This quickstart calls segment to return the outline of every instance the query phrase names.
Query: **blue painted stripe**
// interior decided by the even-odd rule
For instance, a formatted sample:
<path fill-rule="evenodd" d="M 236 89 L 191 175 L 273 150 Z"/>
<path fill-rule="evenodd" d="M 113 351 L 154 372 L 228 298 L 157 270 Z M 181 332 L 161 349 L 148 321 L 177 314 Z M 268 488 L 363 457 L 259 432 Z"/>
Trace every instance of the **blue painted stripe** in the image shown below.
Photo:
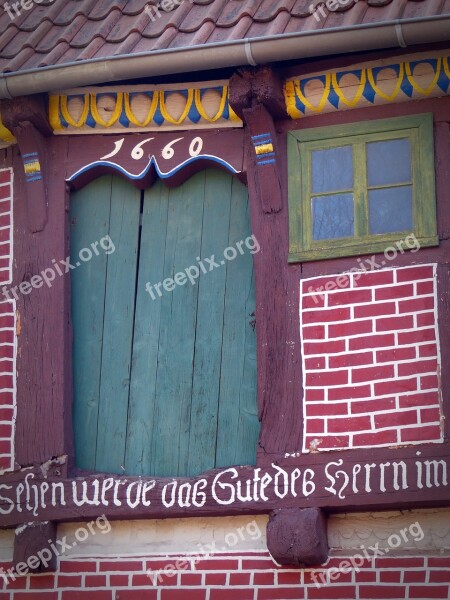
<path fill-rule="evenodd" d="M 32 182 L 42 180 L 42 176 L 40 174 L 39 176 L 35 176 L 28 178 L 27 176 L 26 181 L 27 182 Z"/>
<path fill-rule="evenodd" d="M 98 161 L 84 167 L 65 180 L 71 182 L 88 171 L 97 166 L 104 166 L 111 167 L 111 169 L 122 173 L 132 180 L 140 180 L 146 175 L 153 165 L 158 175 L 161 179 L 167 179 L 177 173 L 186 166 L 199 160 L 208 160 L 221 165 L 234 174 L 241 173 L 230 164 L 224 160 L 212 155 L 199 155 L 199 156 L 188 159 L 173 169 L 167 172 L 161 171 L 155 157 L 151 157 L 150 161 L 143 171 L 141 171 L 137 176 L 132 174 L 118 164 L 108 161 Z"/>
<path fill-rule="evenodd" d="M 271 138 L 271 134 L 267 133 L 268 134 L 262 134 L 254 136 L 252 136 L 251 140 L 256 140 L 266 138 Z"/>
<path fill-rule="evenodd" d="M 265 154 L 258 155 L 258 160 L 265 159 L 270 156 L 275 156 L 275 152 L 269 152 L 267 153 L 263 153 Z"/>
<path fill-rule="evenodd" d="M 267 160 L 259 162 L 258 163 L 259 166 L 267 165 L 268 164 L 272 164 L 276 163 L 276 160 L 272 159 L 268 160 Z"/>
<path fill-rule="evenodd" d="M 31 153 L 23 154 L 22 156 L 23 160 L 24 158 L 33 157 L 37 157 L 38 155 L 38 153 L 36 152 Z"/>

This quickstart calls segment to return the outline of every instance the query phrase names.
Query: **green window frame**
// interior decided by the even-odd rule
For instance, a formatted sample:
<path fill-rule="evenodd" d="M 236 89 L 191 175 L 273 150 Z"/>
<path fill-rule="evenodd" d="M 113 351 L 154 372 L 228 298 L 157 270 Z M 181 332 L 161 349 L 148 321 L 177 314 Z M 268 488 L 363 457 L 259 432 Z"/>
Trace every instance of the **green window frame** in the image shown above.
<path fill-rule="evenodd" d="M 301 262 L 382 252 L 391 244 L 400 241 L 409 234 L 415 234 L 422 247 L 438 245 L 436 217 L 433 117 L 432 113 L 413 116 L 288 132 L 288 187 L 289 209 L 289 262 Z M 396 184 L 368 186 L 367 143 L 397 140 L 406 138 L 410 141 L 411 153 L 413 229 L 393 233 L 371 234 L 369 230 L 369 194 L 371 190 L 396 188 Z M 312 191 L 312 155 L 313 151 L 334 149 L 345 146 L 352 146 L 354 183 L 352 189 L 339 191 L 353 194 L 354 208 L 354 235 L 349 237 L 313 240 L 312 198 L 324 195 Z"/>

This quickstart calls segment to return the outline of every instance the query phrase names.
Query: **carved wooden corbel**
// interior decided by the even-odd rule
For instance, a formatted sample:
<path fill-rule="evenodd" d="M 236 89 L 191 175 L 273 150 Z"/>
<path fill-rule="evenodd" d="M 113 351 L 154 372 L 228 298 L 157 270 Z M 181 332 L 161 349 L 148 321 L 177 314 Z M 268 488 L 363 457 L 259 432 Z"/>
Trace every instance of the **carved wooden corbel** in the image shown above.
<path fill-rule="evenodd" d="M 47 222 L 47 193 L 46 186 L 47 156 L 45 138 L 52 134 L 47 115 L 45 104 L 43 98 L 19 98 L 21 99 L 7 100 L 2 102 L 1 106 L 2 120 L 15 136 L 23 162 L 27 201 L 28 225 L 31 232 L 35 233 L 43 230 Z"/>
<path fill-rule="evenodd" d="M 55 545 L 57 534 L 57 525 L 53 522 L 46 522 L 42 523 L 29 523 L 17 529 L 15 535 L 14 549 L 13 558 L 14 570 L 17 575 L 22 575 L 30 573 L 42 573 L 55 572 L 57 567 L 57 549 Z"/>
<path fill-rule="evenodd" d="M 283 92 L 283 84 L 276 74 L 268 66 L 261 69 L 240 71 L 233 76 L 230 81 L 230 104 L 235 112 L 244 120 L 250 140 L 251 152 L 249 156 L 250 163 L 247 170 L 250 177 L 254 176 L 257 190 L 264 213 L 268 214 L 280 212 L 282 208 L 282 198 L 280 172 L 278 162 L 278 144 L 274 122 L 274 118 L 281 117 L 287 118 Z"/>
<path fill-rule="evenodd" d="M 323 511 L 317 508 L 310 508 L 302 509 L 283 509 L 272 512 L 267 527 L 267 543 L 269 551 L 274 559 L 281 565 L 308 566 L 318 566 L 326 562 L 328 555 L 327 522 Z"/>

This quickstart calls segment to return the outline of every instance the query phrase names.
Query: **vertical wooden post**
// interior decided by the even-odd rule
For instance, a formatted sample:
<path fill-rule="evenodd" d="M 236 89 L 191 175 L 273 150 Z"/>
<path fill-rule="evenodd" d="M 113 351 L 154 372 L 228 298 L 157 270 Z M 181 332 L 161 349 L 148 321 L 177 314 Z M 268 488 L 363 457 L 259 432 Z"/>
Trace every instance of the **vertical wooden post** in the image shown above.
<path fill-rule="evenodd" d="M 272 113 L 279 115 L 283 110 L 281 82 L 265 69 L 262 77 L 261 72 L 240 74 L 232 78 L 230 85 L 230 100 L 234 111 L 244 119 L 246 127 L 245 154 L 253 233 L 259 241 L 261 251 L 254 256 L 256 296 L 256 317 L 258 373 L 258 403 L 261 425 L 259 464 L 270 463 L 271 455 L 301 449 L 302 423 L 301 397 L 299 391 L 290 379 L 291 365 L 294 360 L 292 346 L 289 342 L 293 336 L 289 330 L 291 305 L 287 268 L 288 244 L 288 217 L 286 191 L 282 184 L 281 175 L 284 165 L 280 165 L 280 141 L 277 135 Z"/>

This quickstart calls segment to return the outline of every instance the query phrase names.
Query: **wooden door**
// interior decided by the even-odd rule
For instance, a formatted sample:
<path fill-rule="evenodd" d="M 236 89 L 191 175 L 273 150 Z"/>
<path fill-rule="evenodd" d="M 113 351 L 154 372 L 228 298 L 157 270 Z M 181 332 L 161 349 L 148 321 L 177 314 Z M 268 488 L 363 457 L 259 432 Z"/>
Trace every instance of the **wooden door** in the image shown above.
<path fill-rule="evenodd" d="M 74 379 L 74 425 L 77 465 L 82 468 L 107 472 L 163 476 L 193 476 L 211 468 L 239 464 L 254 464 L 259 428 L 256 405 L 256 345 L 254 323 L 253 245 L 241 243 L 251 237 L 247 191 L 241 183 L 221 171 L 209 170 L 197 174 L 180 187 L 169 190 L 160 182 L 142 193 L 118 177 L 102 177 L 71 196 L 71 263 L 83 263 L 72 271 L 72 314 L 74 333 L 73 359 Z M 81 251 L 108 235 L 115 249 L 105 253 L 100 245 L 90 261 L 79 261 Z M 177 278 L 178 284 L 162 286 L 164 280 Z"/>

